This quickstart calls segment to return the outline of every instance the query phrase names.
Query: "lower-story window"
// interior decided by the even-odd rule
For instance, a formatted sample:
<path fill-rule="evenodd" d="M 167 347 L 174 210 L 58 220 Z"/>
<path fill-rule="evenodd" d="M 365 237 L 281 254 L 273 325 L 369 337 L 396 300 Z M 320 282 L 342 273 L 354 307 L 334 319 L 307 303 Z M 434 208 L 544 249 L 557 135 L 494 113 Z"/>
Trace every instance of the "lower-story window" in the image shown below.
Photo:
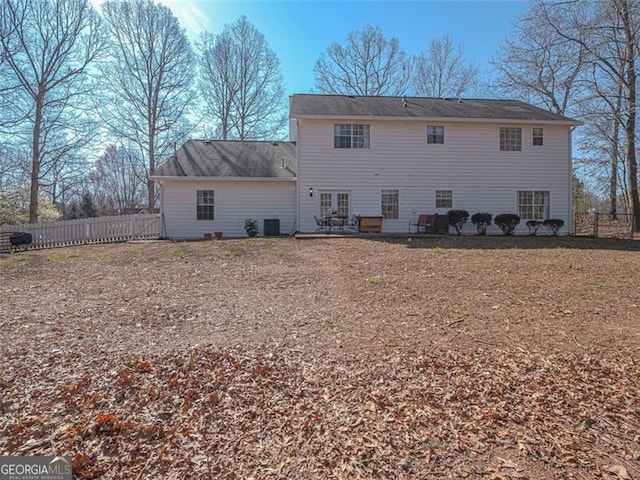
<path fill-rule="evenodd" d="M 382 190 L 381 199 L 381 211 L 384 219 L 392 219 L 396 220 L 399 219 L 399 190 Z"/>
<path fill-rule="evenodd" d="M 214 190 L 196 190 L 196 214 L 197 220 L 214 220 Z"/>
<path fill-rule="evenodd" d="M 436 190 L 435 195 L 435 204 L 436 208 L 449 208 L 449 209 L 453 208 L 453 194 L 452 190 Z"/>
<path fill-rule="evenodd" d="M 521 219 L 542 220 L 549 218 L 549 191 L 518 191 L 518 214 Z"/>
<path fill-rule="evenodd" d="M 349 192 L 336 192 L 324 191 L 320 193 L 320 215 L 323 216 L 338 215 L 348 217 L 350 209 L 350 197 Z"/>

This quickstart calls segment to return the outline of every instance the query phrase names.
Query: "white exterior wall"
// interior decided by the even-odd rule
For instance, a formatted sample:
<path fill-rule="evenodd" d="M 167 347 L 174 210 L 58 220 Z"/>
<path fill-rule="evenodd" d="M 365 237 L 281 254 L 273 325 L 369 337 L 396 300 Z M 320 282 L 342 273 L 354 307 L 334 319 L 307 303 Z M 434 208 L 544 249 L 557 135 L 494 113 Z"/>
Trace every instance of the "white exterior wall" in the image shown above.
<path fill-rule="evenodd" d="M 550 192 L 550 218 L 559 218 L 566 221 L 561 233 L 572 232 L 570 198 L 570 127 L 566 125 L 503 123 L 388 120 L 333 120 L 299 119 L 297 123 L 299 214 L 300 232 L 312 232 L 316 228 L 314 216 L 320 213 L 320 190 L 350 191 L 350 214 L 381 215 L 381 189 L 399 190 L 400 204 L 399 220 L 383 220 L 383 232 L 407 232 L 409 223 L 420 213 L 445 213 L 448 209 L 435 209 L 435 190 L 453 190 L 453 208 L 467 210 L 471 215 L 482 210 L 496 215 L 502 213 L 517 213 L 517 191 L 522 190 L 542 190 Z M 370 149 L 334 149 L 333 126 L 337 123 L 361 123 L 370 125 Z M 499 150 L 499 127 L 522 127 L 522 152 L 503 152 Z M 426 144 L 426 125 L 444 125 L 445 131 L 445 144 Z M 542 127 L 544 131 L 544 146 L 532 146 L 532 127 Z M 527 233 L 526 219 L 522 219 L 516 233 Z M 470 221 L 465 228 L 464 233 L 476 232 Z M 499 233 L 498 229 L 492 225 L 487 233 Z M 314 192 L 313 198 L 308 194 L 311 186 Z"/>
<path fill-rule="evenodd" d="M 263 235 L 263 219 L 268 218 L 278 218 L 280 222 L 280 234 L 288 234 L 293 230 L 296 217 L 296 181 L 274 180 L 189 180 L 164 178 L 162 182 L 161 210 L 163 214 L 163 235 L 173 239 L 190 239 L 203 238 L 204 233 L 223 232 L 224 238 L 247 237 L 244 227 L 244 221 L 249 218 L 259 220 L 260 235 Z M 196 220 L 196 190 L 214 190 L 214 221 Z"/>

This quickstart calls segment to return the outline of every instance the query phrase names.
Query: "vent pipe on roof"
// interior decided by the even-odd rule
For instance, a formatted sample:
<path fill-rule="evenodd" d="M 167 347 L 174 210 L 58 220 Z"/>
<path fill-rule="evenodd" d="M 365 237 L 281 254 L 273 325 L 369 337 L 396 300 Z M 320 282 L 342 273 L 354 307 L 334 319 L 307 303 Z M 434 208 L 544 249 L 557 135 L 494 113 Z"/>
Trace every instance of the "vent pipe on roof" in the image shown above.
<path fill-rule="evenodd" d="M 286 161 L 284 155 L 281 160 L 281 168 L 286 168 Z"/>
<path fill-rule="evenodd" d="M 407 107 L 408 106 L 407 103 L 406 96 L 404 96 L 403 95 L 402 100 L 403 107 Z"/>

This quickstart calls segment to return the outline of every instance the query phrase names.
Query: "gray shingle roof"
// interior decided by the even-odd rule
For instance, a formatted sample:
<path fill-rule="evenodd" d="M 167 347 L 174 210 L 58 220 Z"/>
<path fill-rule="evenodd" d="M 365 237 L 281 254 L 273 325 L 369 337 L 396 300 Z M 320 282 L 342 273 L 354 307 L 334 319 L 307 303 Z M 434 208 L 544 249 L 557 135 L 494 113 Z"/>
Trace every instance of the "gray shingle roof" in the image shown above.
<path fill-rule="evenodd" d="M 298 94 L 290 96 L 290 118 L 315 117 L 367 117 L 445 119 L 475 119 L 553 122 L 565 122 L 577 125 L 578 121 L 556 114 L 517 100 L 471 99 L 454 99 L 411 97 L 384 97 L 304 94 Z"/>
<path fill-rule="evenodd" d="M 296 174 L 296 153 L 295 143 L 289 142 L 189 140 L 166 162 L 154 171 L 152 176 L 189 177 L 222 177 L 271 178 L 294 179 Z M 283 157 L 285 167 L 283 168 Z"/>

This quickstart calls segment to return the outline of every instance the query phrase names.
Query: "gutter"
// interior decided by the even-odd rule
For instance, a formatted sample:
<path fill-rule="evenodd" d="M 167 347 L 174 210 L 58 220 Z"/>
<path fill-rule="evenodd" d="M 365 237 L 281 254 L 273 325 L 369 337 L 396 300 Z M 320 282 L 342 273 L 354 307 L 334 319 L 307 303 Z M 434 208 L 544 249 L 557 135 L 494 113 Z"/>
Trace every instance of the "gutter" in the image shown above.
<path fill-rule="evenodd" d="M 303 120 L 307 119 L 314 120 L 326 120 L 337 121 L 342 120 L 393 121 L 411 121 L 434 122 L 476 123 L 497 124 L 529 124 L 552 125 L 578 126 L 584 123 L 576 120 L 553 120 L 508 118 L 498 119 L 457 117 L 425 116 L 374 116 L 342 115 L 338 114 L 334 115 L 320 115 L 316 114 L 310 115 L 305 114 L 296 116 L 292 115 L 291 118 L 299 119 Z"/>

